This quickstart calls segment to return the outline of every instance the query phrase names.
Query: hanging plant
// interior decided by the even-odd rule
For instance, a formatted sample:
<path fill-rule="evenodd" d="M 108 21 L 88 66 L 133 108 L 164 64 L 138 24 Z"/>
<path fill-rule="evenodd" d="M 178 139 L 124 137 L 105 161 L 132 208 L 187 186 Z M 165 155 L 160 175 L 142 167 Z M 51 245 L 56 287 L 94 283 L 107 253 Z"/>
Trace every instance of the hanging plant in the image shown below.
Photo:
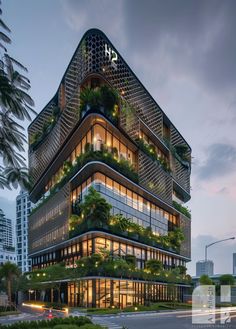
<path fill-rule="evenodd" d="M 135 118 L 136 112 L 134 107 L 129 104 L 126 100 L 122 99 L 121 103 L 122 105 L 122 109 L 121 107 L 122 114 L 123 112 L 126 118 L 126 125 L 129 126 L 131 125 Z"/>
<path fill-rule="evenodd" d="M 190 166 L 191 159 L 189 155 L 188 154 L 188 146 L 184 144 L 179 144 L 174 146 L 172 151 L 173 151 L 174 156 L 186 167 L 189 168 Z"/>

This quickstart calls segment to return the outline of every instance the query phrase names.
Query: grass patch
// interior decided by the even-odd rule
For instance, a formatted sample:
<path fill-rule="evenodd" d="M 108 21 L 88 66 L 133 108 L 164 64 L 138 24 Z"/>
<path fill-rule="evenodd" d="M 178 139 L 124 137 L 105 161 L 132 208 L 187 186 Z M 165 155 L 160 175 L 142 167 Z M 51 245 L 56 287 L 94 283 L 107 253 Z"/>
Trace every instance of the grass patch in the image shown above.
<path fill-rule="evenodd" d="M 87 309 L 87 314 L 94 315 L 111 314 L 117 314 L 121 312 L 121 310 L 117 308 L 111 308 L 103 309 L 93 308 L 89 308 L 91 309 Z"/>
<path fill-rule="evenodd" d="M 176 302 L 177 303 L 169 302 L 162 302 L 158 303 L 154 303 L 148 306 L 143 305 L 133 306 L 127 307 L 123 309 L 113 308 L 100 309 L 94 308 L 88 308 L 87 310 L 87 314 L 92 315 L 101 315 L 118 314 L 122 312 L 124 313 L 133 312 L 139 312 L 156 311 L 167 310 L 184 309 L 188 309 L 192 307 L 192 305 L 191 304 Z M 82 310 L 85 311 L 85 309 Z"/>

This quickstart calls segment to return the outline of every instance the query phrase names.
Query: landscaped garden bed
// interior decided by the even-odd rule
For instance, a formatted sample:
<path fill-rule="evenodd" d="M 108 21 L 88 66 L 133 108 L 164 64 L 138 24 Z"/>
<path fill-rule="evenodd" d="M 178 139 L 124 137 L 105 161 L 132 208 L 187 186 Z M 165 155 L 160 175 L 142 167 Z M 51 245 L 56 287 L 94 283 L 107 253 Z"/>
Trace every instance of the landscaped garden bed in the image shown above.
<path fill-rule="evenodd" d="M 51 320 L 31 321 L 21 321 L 8 325 L 1 325 L 1 329 L 47 329 L 45 328 L 51 329 L 49 328 L 56 329 L 103 329 L 105 328 L 99 325 L 94 325 L 91 320 L 86 317 L 81 316 L 79 317 L 73 317 L 69 316 L 71 317 L 61 318 L 52 318 Z"/>

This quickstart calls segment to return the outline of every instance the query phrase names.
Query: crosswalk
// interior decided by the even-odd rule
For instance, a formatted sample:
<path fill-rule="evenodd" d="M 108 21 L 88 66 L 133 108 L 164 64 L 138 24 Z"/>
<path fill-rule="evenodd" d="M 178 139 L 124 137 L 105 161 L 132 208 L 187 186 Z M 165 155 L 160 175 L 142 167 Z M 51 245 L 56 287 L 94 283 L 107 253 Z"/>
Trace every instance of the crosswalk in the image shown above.
<path fill-rule="evenodd" d="M 101 325 L 103 327 L 110 329 L 122 329 L 123 327 L 119 325 L 114 323 L 107 319 L 107 318 L 94 316 L 93 318 L 92 316 L 92 319 L 93 323 Z"/>
<path fill-rule="evenodd" d="M 112 322 L 111 320 L 111 316 L 107 317 L 97 316 L 91 316 L 91 319 L 93 323 L 101 325 L 103 327 L 110 329 L 123 329 L 123 326 L 121 326 Z M 83 316 L 86 314 L 79 312 L 73 312 L 73 315 L 79 316 Z M 114 316 L 113 318 L 115 318 Z"/>

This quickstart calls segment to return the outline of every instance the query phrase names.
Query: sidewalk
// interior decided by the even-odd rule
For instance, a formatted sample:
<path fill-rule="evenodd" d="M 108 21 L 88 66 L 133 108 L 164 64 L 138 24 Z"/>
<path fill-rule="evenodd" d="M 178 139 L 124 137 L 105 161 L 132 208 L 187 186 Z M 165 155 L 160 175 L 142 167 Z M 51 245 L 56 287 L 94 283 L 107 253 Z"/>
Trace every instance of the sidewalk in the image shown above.
<path fill-rule="evenodd" d="M 192 309 L 177 309 L 175 310 L 165 310 L 147 311 L 140 311 L 130 312 L 126 312 L 120 311 L 122 312 L 111 314 L 113 313 L 107 314 L 96 314 L 83 312 L 77 311 L 70 312 L 69 315 L 79 316 L 96 317 L 120 317 L 132 315 L 132 316 L 137 315 L 157 314 L 162 314 L 160 313 L 166 314 L 170 313 L 171 314 L 191 313 L 192 313 Z"/>

